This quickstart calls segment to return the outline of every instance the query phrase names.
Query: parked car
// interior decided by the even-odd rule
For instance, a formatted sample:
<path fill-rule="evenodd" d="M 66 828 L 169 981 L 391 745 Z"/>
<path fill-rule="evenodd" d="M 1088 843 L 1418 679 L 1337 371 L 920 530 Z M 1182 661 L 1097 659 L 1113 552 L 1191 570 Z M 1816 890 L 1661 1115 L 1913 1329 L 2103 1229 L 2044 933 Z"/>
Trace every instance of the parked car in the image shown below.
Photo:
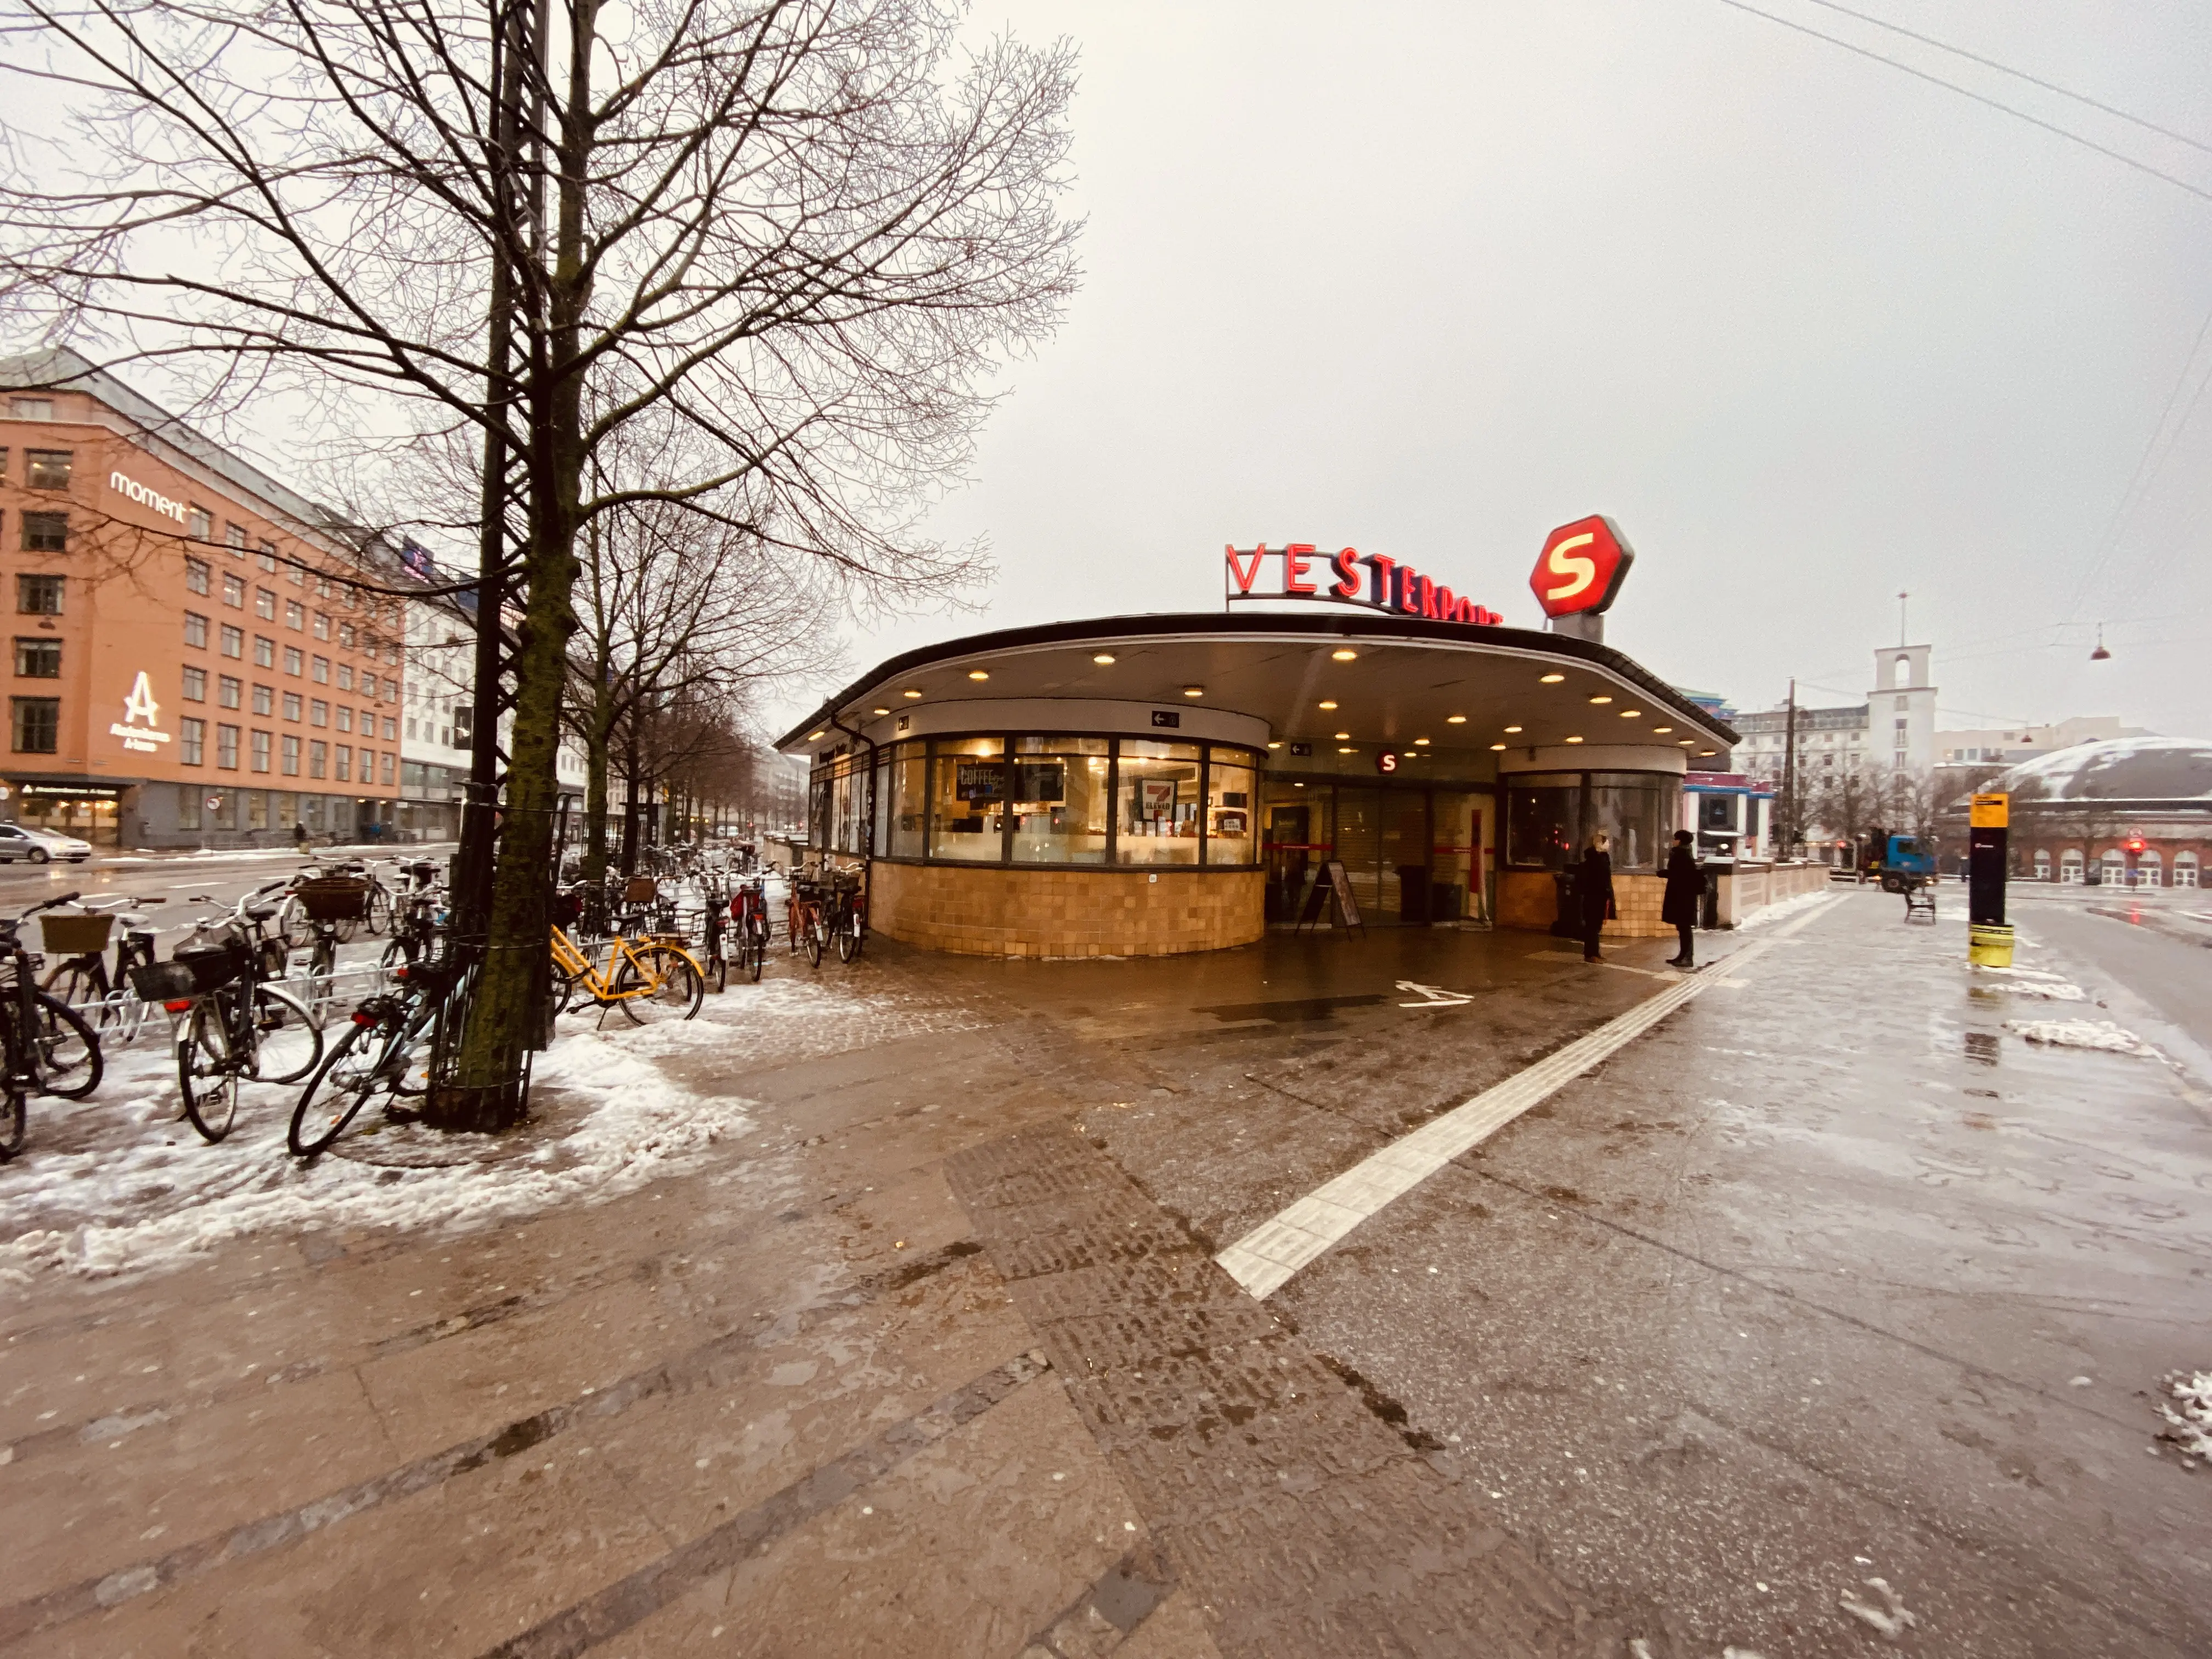
<path fill-rule="evenodd" d="M 93 848 L 86 841 L 38 827 L 0 821 L 0 861 L 26 860 L 40 865 L 60 859 L 81 863 L 89 857 Z"/>

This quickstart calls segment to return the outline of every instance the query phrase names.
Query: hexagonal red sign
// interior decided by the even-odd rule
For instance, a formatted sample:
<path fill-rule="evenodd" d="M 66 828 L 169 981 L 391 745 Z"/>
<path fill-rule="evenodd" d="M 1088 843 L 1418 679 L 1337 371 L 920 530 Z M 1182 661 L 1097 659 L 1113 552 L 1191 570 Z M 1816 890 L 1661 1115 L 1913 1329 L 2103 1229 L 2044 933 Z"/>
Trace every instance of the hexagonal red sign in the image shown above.
<path fill-rule="evenodd" d="M 1635 556 L 1616 526 L 1607 517 L 1592 516 L 1559 527 L 1549 533 L 1529 581 L 1547 617 L 1604 611 L 1613 601 Z"/>

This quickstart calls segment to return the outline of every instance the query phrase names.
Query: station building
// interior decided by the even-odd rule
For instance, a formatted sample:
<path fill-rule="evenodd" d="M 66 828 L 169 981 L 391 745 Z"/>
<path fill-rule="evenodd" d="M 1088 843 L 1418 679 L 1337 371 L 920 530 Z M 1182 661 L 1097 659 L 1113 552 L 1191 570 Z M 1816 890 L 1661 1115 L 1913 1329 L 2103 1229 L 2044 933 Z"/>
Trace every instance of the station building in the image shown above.
<path fill-rule="evenodd" d="M 399 605 L 343 580 L 364 571 L 358 540 L 339 520 L 70 352 L 54 349 L 0 360 L 0 602 L 11 612 L 4 813 L 104 844 L 159 848 L 269 843 L 289 839 L 295 823 L 348 839 L 391 820 L 399 781 L 404 631 Z"/>
<path fill-rule="evenodd" d="M 973 635 L 900 655 L 865 673 L 778 744 L 811 763 L 810 843 L 871 861 L 870 923 L 893 939 L 953 952 L 1028 957 L 1121 957 L 1205 951 L 1251 942 L 1271 925 L 1336 918 L 1315 896 L 1338 872 L 1366 927 L 1480 921 L 1541 930 L 1556 920 L 1559 872 L 1601 829 L 1611 834 L 1621 937 L 1659 936 L 1662 862 L 1684 811 L 1686 773 L 1727 754 L 1736 734 L 1713 714 L 1596 639 L 1503 626 L 1493 614 L 1378 573 L 1372 599 L 1359 571 L 1339 562 L 1352 600 L 1337 610 L 1115 617 Z"/>

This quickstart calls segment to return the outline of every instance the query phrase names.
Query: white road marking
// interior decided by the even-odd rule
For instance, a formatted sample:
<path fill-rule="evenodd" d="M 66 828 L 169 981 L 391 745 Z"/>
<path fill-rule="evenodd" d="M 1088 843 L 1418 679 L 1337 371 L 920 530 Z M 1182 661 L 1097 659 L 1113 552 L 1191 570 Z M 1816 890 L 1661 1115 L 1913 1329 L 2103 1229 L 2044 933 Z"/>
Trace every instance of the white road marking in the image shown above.
<path fill-rule="evenodd" d="M 1419 994 L 1420 1000 L 1401 1003 L 1401 1007 L 1450 1006 L 1466 1004 L 1474 1000 L 1470 994 L 1449 993 L 1442 988 L 1413 981 L 1396 981 L 1395 988 Z"/>
<path fill-rule="evenodd" d="M 1741 981 L 1694 976 L 1678 981 L 1597 1029 L 1382 1148 L 1271 1218 L 1218 1254 L 1215 1260 L 1254 1297 L 1263 1300 L 1370 1217 L 1440 1169 L 1621 1048 L 1710 987 Z M 1729 969 L 1737 971 L 1826 911 L 1825 903 L 1813 907 L 1725 958 Z"/>

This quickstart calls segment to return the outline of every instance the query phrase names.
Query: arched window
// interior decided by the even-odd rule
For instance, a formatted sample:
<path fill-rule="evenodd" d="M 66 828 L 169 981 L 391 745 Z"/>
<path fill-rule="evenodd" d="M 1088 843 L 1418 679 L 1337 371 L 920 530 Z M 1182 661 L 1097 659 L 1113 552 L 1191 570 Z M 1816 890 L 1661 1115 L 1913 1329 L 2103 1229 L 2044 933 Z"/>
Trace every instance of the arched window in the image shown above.
<path fill-rule="evenodd" d="M 2100 878 L 2103 884 L 2109 886 L 2125 886 L 2128 879 L 2125 854 L 2117 848 L 2106 849 L 2100 860 L 2101 867 Z"/>
<path fill-rule="evenodd" d="M 2185 850 L 2179 854 L 2174 860 L 2173 884 L 2176 887 L 2195 888 L 2198 886 L 2199 856 L 2192 850 Z"/>
<path fill-rule="evenodd" d="M 2034 855 L 2034 876 L 2037 880 L 2045 882 L 2051 880 L 2052 863 L 2049 849 L 2038 848 Z"/>
<path fill-rule="evenodd" d="M 2137 885 L 2154 888 L 2163 886 L 2163 862 L 2161 854 L 2155 848 L 2147 848 L 2137 855 L 2136 874 Z"/>
<path fill-rule="evenodd" d="M 1911 679 L 1910 655 L 1900 653 L 1895 658 L 1893 666 L 1893 685 L 1899 688 L 1910 686 Z"/>
<path fill-rule="evenodd" d="M 2061 861 L 2061 882 L 2068 884 L 2078 884 L 2083 881 L 2085 863 L 2082 850 L 2077 848 L 2069 848 L 2063 850 Z"/>

